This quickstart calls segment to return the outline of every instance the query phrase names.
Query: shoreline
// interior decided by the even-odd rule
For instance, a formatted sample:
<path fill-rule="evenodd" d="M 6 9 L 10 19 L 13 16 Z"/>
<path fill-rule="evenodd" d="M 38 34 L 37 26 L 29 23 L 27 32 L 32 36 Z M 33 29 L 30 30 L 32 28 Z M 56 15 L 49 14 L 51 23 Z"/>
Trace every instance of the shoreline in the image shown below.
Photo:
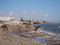
<path fill-rule="evenodd" d="M 54 40 L 56 39 L 54 39 L 55 36 L 54 35 L 50 35 L 42 32 L 38 32 L 33 30 L 30 30 L 26 32 L 26 31 L 25 32 L 18 32 L 18 25 L 15 26 L 9 26 L 8 24 L 7 26 L 9 26 L 10 27 L 8 31 L 7 32 L 3 30 L 0 28 L 0 32 L 2 33 L 0 34 L 0 38 L 2 38 L 0 39 L 1 41 L 4 40 L 4 42 L 3 42 L 4 44 L 6 43 L 7 44 L 10 43 L 10 40 L 11 40 L 11 44 L 14 44 L 12 43 L 13 40 L 17 42 L 17 40 L 19 40 L 18 42 L 21 42 L 20 39 L 24 39 L 22 40 L 23 41 L 22 44 L 20 43 L 21 45 L 25 45 L 23 44 L 24 43 L 24 41 L 27 41 L 27 42 L 25 43 L 27 45 L 29 43 L 29 45 L 32 43 L 33 45 L 46 45 L 45 43 L 43 44 L 41 42 L 39 42 L 37 40 L 41 39 L 40 40 L 44 40 L 42 38 L 40 38 L 41 37 L 45 38 L 47 40 L 50 41 L 50 39 L 52 39 L 53 38 Z M 9 42 L 7 43 L 7 42 L 5 42 L 7 39 Z M 35 38 L 35 39 L 32 39 L 32 38 Z M 26 40 L 28 39 L 29 41 Z M 16 45 L 15 42 L 14 43 Z M 9 32 L 10 32 L 10 35 Z M 12 39 L 9 39 L 12 38 Z M 52 42 L 53 40 L 51 41 Z M 60 45 L 60 42 L 59 42 Z M 24 29 L 22 28 L 22 29 Z M 11 33 L 11 32 L 13 32 Z M 16 38 L 14 39 L 14 38 Z M 16 39 L 18 39 L 16 40 Z M 30 41 L 32 41 L 30 42 Z M 29 42 L 27 43 L 27 42 Z M 28 28 L 29 29 L 29 28 Z M 31 28 L 30 28 L 31 29 Z M 21 30 L 20 30 L 21 31 Z M 23 30 L 22 31 L 23 31 Z M 15 32 L 14 31 L 15 31 Z M 6 39 L 5 39 L 6 38 Z M 23 40 L 24 40 L 24 41 Z M 57 41 L 58 42 L 58 41 Z M 4 43 L 5 42 L 5 43 Z M 55 42 L 54 42 L 55 43 Z"/>

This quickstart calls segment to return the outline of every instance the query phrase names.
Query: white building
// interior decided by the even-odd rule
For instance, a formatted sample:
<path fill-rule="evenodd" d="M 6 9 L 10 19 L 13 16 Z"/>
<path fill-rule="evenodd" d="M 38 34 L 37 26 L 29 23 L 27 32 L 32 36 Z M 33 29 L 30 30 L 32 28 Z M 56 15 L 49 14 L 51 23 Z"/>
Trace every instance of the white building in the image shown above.
<path fill-rule="evenodd" d="M 4 17 L 0 16 L 0 21 L 8 21 L 12 18 L 8 17 Z"/>
<path fill-rule="evenodd" d="M 20 23 L 20 21 L 14 19 L 10 19 L 9 24 L 14 25 L 19 25 Z"/>
<path fill-rule="evenodd" d="M 20 21 L 13 19 L 15 18 L 7 17 L 1 17 L 0 15 L 0 21 L 2 21 L 6 24 L 15 25 L 20 24 Z"/>

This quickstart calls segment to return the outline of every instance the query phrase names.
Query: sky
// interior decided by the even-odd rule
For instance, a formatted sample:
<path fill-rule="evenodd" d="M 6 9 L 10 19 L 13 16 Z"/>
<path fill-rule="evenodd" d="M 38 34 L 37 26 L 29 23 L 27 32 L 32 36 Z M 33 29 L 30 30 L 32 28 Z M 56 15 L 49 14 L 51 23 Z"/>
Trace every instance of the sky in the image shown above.
<path fill-rule="evenodd" d="M 17 19 L 20 19 L 22 17 L 24 19 L 26 19 L 31 20 L 29 19 L 34 20 L 43 20 L 47 21 L 51 22 L 49 21 L 54 22 L 60 22 L 60 0 L 0 0 L 0 16 L 9 16 L 13 17 Z"/>

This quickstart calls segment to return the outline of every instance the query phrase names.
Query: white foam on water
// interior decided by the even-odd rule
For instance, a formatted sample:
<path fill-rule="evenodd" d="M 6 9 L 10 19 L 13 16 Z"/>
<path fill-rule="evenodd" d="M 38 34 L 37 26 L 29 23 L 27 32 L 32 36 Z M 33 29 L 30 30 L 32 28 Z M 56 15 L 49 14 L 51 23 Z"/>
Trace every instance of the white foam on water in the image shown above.
<path fill-rule="evenodd" d="M 57 27 L 60 28 L 60 26 Z"/>
<path fill-rule="evenodd" d="M 54 33 L 46 31 L 43 29 L 40 28 L 36 31 L 38 32 L 47 33 L 45 34 L 52 35 L 57 35 Z"/>

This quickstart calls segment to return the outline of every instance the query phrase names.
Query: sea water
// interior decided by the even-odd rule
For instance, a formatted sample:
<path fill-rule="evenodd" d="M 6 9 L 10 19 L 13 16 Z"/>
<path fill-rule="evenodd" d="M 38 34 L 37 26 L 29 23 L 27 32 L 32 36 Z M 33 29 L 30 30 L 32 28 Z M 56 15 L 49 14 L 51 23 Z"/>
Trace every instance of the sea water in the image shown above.
<path fill-rule="evenodd" d="M 60 24 L 34 24 L 34 26 L 41 26 L 41 28 L 39 28 L 38 27 L 37 32 L 41 32 L 51 35 L 55 35 L 57 37 L 53 38 L 56 40 L 60 40 Z M 36 41 L 44 43 L 44 42 L 47 43 L 44 37 L 36 37 L 35 39 Z M 47 45 L 50 43 L 48 41 L 48 44 Z"/>
<path fill-rule="evenodd" d="M 40 30 L 42 29 L 42 31 L 55 33 L 56 34 L 60 34 L 60 27 L 59 29 L 60 24 L 34 24 L 34 26 L 41 26 L 42 28 L 40 28 Z M 38 30 L 39 30 L 39 29 L 38 29 Z"/>
<path fill-rule="evenodd" d="M 41 26 L 41 28 L 39 28 L 38 27 L 37 32 L 41 32 L 46 33 L 50 35 L 56 35 L 55 39 L 58 40 L 60 40 L 60 26 L 59 28 L 60 24 L 33 24 L 33 26 Z M 38 42 L 47 43 L 47 42 L 44 37 L 36 37 L 32 38 L 32 39 Z M 21 37 L 20 34 L 20 33 L 15 32 L 11 32 L 11 35 L 15 35 L 13 36 L 19 38 Z M 24 35 L 28 36 L 32 36 L 32 34 L 28 33 Z M 48 41 L 48 44 L 47 45 L 50 43 Z"/>

